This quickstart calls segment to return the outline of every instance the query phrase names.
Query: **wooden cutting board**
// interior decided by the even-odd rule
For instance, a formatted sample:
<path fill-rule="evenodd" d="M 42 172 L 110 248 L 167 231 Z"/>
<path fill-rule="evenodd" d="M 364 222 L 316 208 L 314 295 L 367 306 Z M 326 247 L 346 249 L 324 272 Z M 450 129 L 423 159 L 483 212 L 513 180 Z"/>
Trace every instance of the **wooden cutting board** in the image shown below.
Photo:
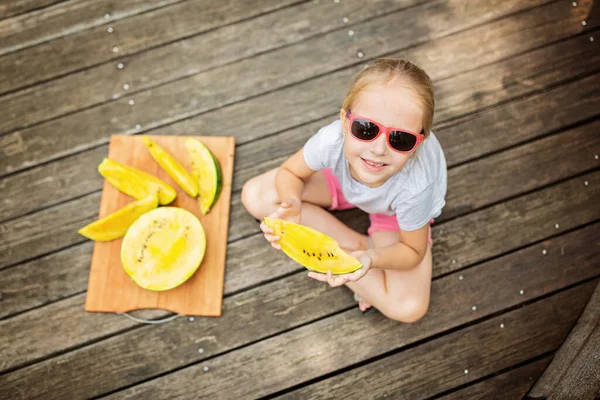
<path fill-rule="evenodd" d="M 200 267 L 190 279 L 178 287 L 164 292 L 155 292 L 141 288 L 125 273 L 120 260 L 120 251 L 122 238 L 108 242 L 95 242 L 92 258 L 85 310 L 93 312 L 125 312 L 138 309 L 158 308 L 186 315 L 207 316 L 221 316 L 222 305 L 232 179 L 234 159 L 235 141 L 234 137 L 207 137 L 193 136 L 208 147 L 218 160 L 222 170 L 223 188 L 212 210 L 205 216 L 201 216 L 197 199 L 188 195 L 164 172 L 153 158 L 142 141 L 142 136 L 112 135 L 107 158 L 142 170 L 158 177 L 176 189 L 177 197 L 169 206 L 181 207 L 195 214 L 201 222 L 206 234 L 206 252 Z M 102 218 L 136 200 L 120 192 L 105 180 L 100 205 L 99 218 Z M 191 164 L 184 143 L 189 136 L 152 136 L 154 140 L 181 163 L 190 172 Z"/>

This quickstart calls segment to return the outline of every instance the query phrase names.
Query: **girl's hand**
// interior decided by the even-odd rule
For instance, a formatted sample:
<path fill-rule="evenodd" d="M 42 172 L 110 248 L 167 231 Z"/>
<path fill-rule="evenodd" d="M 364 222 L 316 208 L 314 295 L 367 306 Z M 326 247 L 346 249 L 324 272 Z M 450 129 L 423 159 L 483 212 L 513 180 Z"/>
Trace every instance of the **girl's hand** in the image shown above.
<path fill-rule="evenodd" d="M 319 281 L 326 282 L 332 287 L 340 286 L 349 282 L 355 282 L 359 280 L 367 274 L 371 267 L 371 258 L 367 251 L 356 251 L 351 253 L 351 255 L 359 259 L 363 267 L 355 272 L 348 274 L 336 275 L 334 276 L 330 270 L 325 274 L 309 271 L 308 276 Z"/>
<path fill-rule="evenodd" d="M 301 220 L 301 204 L 296 200 L 288 200 L 283 202 L 274 213 L 268 216 L 268 218 L 277 219 L 282 219 L 299 224 Z M 260 225 L 261 230 L 264 232 L 265 239 L 270 242 L 273 248 L 280 250 L 281 246 L 276 242 L 281 238 L 278 236 L 272 235 L 273 229 L 267 227 L 263 220 Z"/>

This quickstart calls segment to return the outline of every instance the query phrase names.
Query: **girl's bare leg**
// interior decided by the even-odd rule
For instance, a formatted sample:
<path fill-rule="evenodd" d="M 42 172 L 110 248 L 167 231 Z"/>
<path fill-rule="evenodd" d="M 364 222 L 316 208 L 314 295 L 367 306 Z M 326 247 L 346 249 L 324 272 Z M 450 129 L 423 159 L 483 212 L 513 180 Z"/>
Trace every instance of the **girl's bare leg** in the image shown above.
<path fill-rule="evenodd" d="M 422 262 L 411 271 L 403 271 L 372 269 L 359 281 L 345 284 L 366 302 L 361 308 L 371 304 L 389 318 L 405 322 L 413 322 L 419 319 L 426 313 L 429 303 L 432 268 L 432 257 L 430 247 Z M 306 184 L 302 194 L 302 223 L 318 230 L 334 238 L 344 250 L 368 250 L 368 237 L 353 230 L 340 221 L 328 211 L 323 208 L 331 206 L 331 197 L 323 174 L 317 171 Z M 242 202 L 251 215 L 260 220 L 274 212 L 280 204 L 278 193 L 275 188 L 275 180 L 276 168 L 249 180 L 244 186 L 242 192 Z M 379 231 L 372 234 L 373 247 L 384 247 L 399 242 L 399 232 Z"/>
<path fill-rule="evenodd" d="M 414 322 L 424 316 L 429 305 L 432 270 L 432 256 L 431 249 L 429 246 L 422 262 L 412 270 L 406 271 L 375 269 L 370 270 L 363 278 L 356 282 L 345 283 L 350 289 L 365 300 L 360 309 L 365 309 L 372 305 L 389 318 L 404 322 Z M 399 241 L 399 232 L 379 231 L 371 233 L 374 248 L 389 246 Z"/>
<path fill-rule="evenodd" d="M 343 223 L 323 207 L 331 207 L 332 201 L 325 178 L 321 172 L 316 172 L 305 185 L 302 195 L 302 224 L 309 226 L 334 238 L 343 249 L 351 251 L 368 249 L 368 237 L 353 230 Z M 242 191 L 242 202 L 250 214 L 260 220 L 276 211 L 280 203 L 279 197 L 275 187 L 275 176 L 277 169 L 274 169 L 248 180 L 244 185 Z"/>

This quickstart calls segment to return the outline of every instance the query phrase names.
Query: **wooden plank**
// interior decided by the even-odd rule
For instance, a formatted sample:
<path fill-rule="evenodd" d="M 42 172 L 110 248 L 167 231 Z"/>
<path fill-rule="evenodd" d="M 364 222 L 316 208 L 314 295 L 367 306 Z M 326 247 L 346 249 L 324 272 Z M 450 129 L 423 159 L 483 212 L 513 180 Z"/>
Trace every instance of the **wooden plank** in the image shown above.
<path fill-rule="evenodd" d="M 595 206 L 600 195 L 591 186 L 600 182 L 600 172 L 593 172 L 569 180 L 547 189 L 537 191 L 470 214 L 466 217 L 456 219 L 440 226 L 440 236 L 434 238 L 433 256 L 436 261 L 437 273 L 454 270 L 455 266 L 466 266 L 485 259 L 491 248 L 501 248 L 506 251 L 540 240 L 559 232 L 574 228 L 586 221 L 594 221 L 600 218 L 600 210 Z M 527 239 L 515 233 L 516 229 L 528 229 Z M 511 232 L 510 236 L 505 233 L 508 228 Z M 479 228 L 483 224 L 486 228 Z"/>
<path fill-rule="evenodd" d="M 600 163 L 594 156 L 600 148 L 600 120 L 589 124 L 521 146 L 448 170 L 448 190 L 446 198 L 447 205 L 443 211 L 444 216 L 443 220 L 461 215 L 471 211 L 538 188 L 598 167 Z M 514 129 L 520 133 L 520 128 L 515 124 Z M 496 136 L 500 136 L 499 132 L 495 132 Z M 550 115 L 553 110 L 547 110 Z M 560 155 L 556 152 L 560 148 Z"/>
<path fill-rule="evenodd" d="M 489 157 L 456 167 L 461 160 L 456 152 L 478 127 L 481 133 L 472 139 L 475 143 L 468 144 L 475 149 L 468 157 L 473 158 L 488 152 L 490 140 L 496 144 L 494 151 L 499 151 L 545 135 L 569 124 L 565 118 L 552 118 L 560 111 L 547 101 L 540 105 L 542 95 L 547 99 L 552 98 L 552 103 L 559 101 L 569 95 L 580 107 L 571 109 L 570 121 L 575 123 L 579 112 L 588 117 L 595 114 L 594 105 L 600 98 L 595 90 L 600 90 L 600 74 L 595 77 L 557 88 L 534 97 L 520 100 L 515 104 L 510 103 L 480 114 L 460 125 L 471 130 L 462 135 L 465 130 L 450 128 L 436 133 L 445 151 L 447 146 L 456 151 L 449 151 L 446 158 L 449 169 L 447 203 L 440 220 L 462 214 L 474 208 L 527 191 L 543 182 L 548 183 L 559 180 L 558 176 L 568 177 L 599 165 L 598 161 L 594 158 L 600 124 L 596 121 L 553 136 L 511 149 Z M 313 124 L 283 132 L 277 135 L 239 147 L 237 169 L 234 179 L 234 190 L 239 190 L 247 180 L 280 165 L 288 157 L 302 147 L 314 131 L 332 120 L 320 120 Z M 557 162 L 556 145 L 567 145 L 572 139 L 581 145 L 589 140 L 590 146 L 583 145 L 572 154 L 567 148 L 556 169 L 564 169 L 554 177 L 550 170 L 541 168 L 527 169 L 525 165 L 548 165 Z M 519 106 L 522 111 L 518 116 L 504 120 L 503 128 L 497 127 L 488 128 L 479 120 L 490 120 L 490 114 L 499 121 L 499 115 L 505 116 Z M 489 184 L 502 186 L 502 191 L 488 191 L 489 187 L 480 187 L 481 183 L 489 180 L 490 174 L 496 178 Z M 519 134 L 507 136 L 504 132 L 518 130 Z M 464 173 L 472 177 L 468 181 L 460 178 Z M 496 168 L 493 163 L 502 163 L 503 169 Z M 543 128 L 539 128 L 541 121 L 549 121 Z M 573 94 L 574 87 L 583 89 Z M 497 139 L 499 135 L 505 139 L 502 143 Z M 480 196 L 485 201 L 474 200 Z M 585 102 L 579 104 L 575 98 Z M 475 191 L 471 185 L 477 185 Z M 521 184 L 514 185 L 515 180 Z M 272 154 L 282 154 L 276 157 Z"/>
<path fill-rule="evenodd" d="M 598 352 L 600 348 L 600 284 L 595 291 L 573 330 L 566 339 L 550 364 L 529 394 L 529 398 L 538 398 L 542 397 L 550 399 L 570 398 L 583 399 L 593 399 L 600 391 L 600 375 L 596 372 L 600 371 L 600 358 Z"/>
<path fill-rule="evenodd" d="M 53 302 L 86 290 L 89 273 L 89 269 L 93 245 L 91 241 L 53 254 L 25 264 L 17 268 L 8 269 L 0 274 L 0 298 L 2 306 L 0 310 L 0 318 L 4 318 L 12 314 Z"/>
<path fill-rule="evenodd" d="M 0 198 L 0 221 L 11 219 L 46 208 L 57 205 L 69 199 L 77 198 L 95 192 L 99 193 L 103 184 L 103 177 L 97 172 L 97 167 L 108 152 L 108 145 L 87 152 L 81 153 L 65 159 L 49 163 L 24 172 L 0 179 L 0 188 L 3 194 Z"/>
<path fill-rule="evenodd" d="M 421 399 L 436 395 L 539 356 L 558 348 L 573 325 L 584 306 L 594 286 L 594 282 L 573 288 L 526 306 L 431 341 L 342 373 L 276 398 L 287 399 L 314 399 L 325 398 L 364 399 L 367 393 L 373 398 L 384 398 Z M 382 335 L 382 348 L 375 351 L 382 352 L 387 346 L 388 338 Z M 249 364 L 269 364 L 274 367 L 276 362 L 259 362 Z M 298 346 L 292 343 L 292 350 Z"/>
<path fill-rule="evenodd" d="M 0 3 L 0 19 L 9 18 L 13 16 L 30 12 L 39 8 L 48 7 L 54 4 L 61 3 L 67 0 L 5 0 Z"/>
<path fill-rule="evenodd" d="M 493 8 L 485 12 L 470 6 L 463 11 L 453 9 L 457 16 L 448 15 L 442 0 L 437 1 L 369 21 L 355 27 L 357 34 L 351 37 L 344 31 L 336 31 L 248 59 L 242 63 L 236 63 L 182 79 L 170 84 L 135 94 L 135 107 L 128 106 L 129 98 L 124 98 L 20 131 L 15 132 L 12 140 L 21 143 L 0 160 L 0 175 L 20 170 L 47 161 L 105 143 L 111 134 L 129 134 L 140 133 L 136 126 L 141 125 L 143 131 L 196 115 L 313 77 L 354 64 L 354 59 L 349 60 L 345 52 L 349 45 L 370 48 L 373 56 L 384 55 L 396 50 L 397 43 L 407 46 L 417 44 L 428 38 L 441 37 L 473 24 L 479 24 L 514 11 L 523 3 L 516 0 L 503 0 L 501 4 L 479 3 Z M 418 31 L 413 29 L 397 30 L 398 17 L 405 19 L 419 19 L 427 21 L 427 26 Z M 243 136 L 248 140 L 253 139 L 253 132 L 262 130 L 251 129 Z M 362 30 L 371 30 L 370 35 L 354 39 Z M 288 65 L 281 65 L 281 59 L 295 60 Z M 47 132 L 61 132 L 61 140 Z M 325 92 L 322 87 L 311 99 Z M 326 60 L 322 63 L 314 64 L 314 59 Z M 583 70 L 588 63 L 579 63 Z M 386 37 L 387 41 L 380 41 L 378 37 Z M 236 142 L 242 143 L 236 134 Z M 1 150 L 7 153 L 5 144 Z M 213 126 L 207 136 L 214 132 Z M 199 98 L 207 99 L 200 103 Z"/>
<path fill-rule="evenodd" d="M 439 398 L 441 400 L 459 400 L 463 399 L 476 400 L 493 400 L 522 399 L 531 386 L 542 373 L 550 361 L 549 356 L 485 380 L 447 395 Z"/>
<path fill-rule="evenodd" d="M 85 343 L 93 342 L 109 335 L 114 335 L 140 325 L 125 317 L 111 313 L 90 313 L 82 312 L 85 304 L 85 293 L 74 296 L 51 304 L 47 307 L 39 308 L 7 320 L 0 321 L 0 331 L 3 335 L 0 344 L 0 352 L 3 356 L 0 360 L 0 371 L 5 372 L 14 368 L 26 365 L 34 361 L 65 349 Z M 162 318 L 172 313 L 162 310 L 140 310 L 132 314 L 141 319 L 151 319 Z M 11 332 L 19 334 L 8 334 Z M 40 329 L 41 324 L 44 328 Z"/>
<path fill-rule="evenodd" d="M 0 83 L 0 94 L 16 90 L 43 81 L 119 58 L 123 62 L 131 62 L 127 55 L 133 55 L 144 50 L 216 28 L 223 25 L 232 23 L 278 9 L 294 3 L 299 0 L 287 0 L 283 1 L 263 0 L 258 6 L 241 8 L 240 3 L 234 0 L 215 2 L 209 0 L 193 1 L 184 1 L 178 0 L 179 4 L 112 22 L 113 33 L 109 35 L 105 26 L 100 26 L 64 37 L 21 51 L 5 55 L 0 60 L 0 75 L 12 77 Z M 20 66 L 18 75 L 12 72 L 14 64 Z M 116 44 L 119 48 L 119 52 L 115 53 L 111 50 Z M 115 18 L 122 17 L 117 11 Z M 115 11 L 114 6 L 109 3 L 109 7 Z M 42 62 L 45 68 L 38 68 Z"/>
<path fill-rule="evenodd" d="M 0 108 L 6 108 L 6 117 L 0 123 L 0 132 L 14 130 L 99 104 L 109 102 L 119 97 L 133 95 L 141 91 L 163 85 L 186 76 L 197 74 L 230 63 L 347 26 L 342 19 L 349 16 L 353 24 L 384 14 L 412 6 L 427 0 L 376 0 L 367 7 L 360 7 L 361 3 L 357 0 L 350 0 L 342 3 L 325 2 L 317 5 L 311 2 L 305 2 L 225 26 L 166 45 L 150 49 L 136 56 L 128 57 L 123 70 L 117 71 L 114 63 L 106 63 L 61 77 L 40 85 L 5 96 L 0 98 Z M 226 18 L 225 23 L 236 18 L 241 19 L 256 13 L 255 6 L 243 3 L 226 16 L 216 16 L 217 21 Z M 111 53 L 113 45 L 118 45 L 120 57 L 125 51 L 123 41 L 113 32 L 114 40 L 104 44 L 106 54 Z M 200 25 L 192 25 L 193 29 L 205 28 Z M 52 98 L 57 100 L 49 103 L 47 98 Z M 203 54 L 202 59 L 197 58 L 197 54 Z"/>
<path fill-rule="evenodd" d="M 69 203 L 64 203 L 56 207 L 22 218 L 14 220 L 2 225 L 0 231 L 0 264 L 2 268 L 13 265 L 17 262 L 29 259 L 80 243 L 86 242 L 88 239 L 78 234 L 78 230 L 97 219 L 101 193 L 96 192 Z"/>
<path fill-rule="evenodd" d="M 559 129 L 564 126 L 575 124 L 598 115 L 597 108 L 593 107 L 600 99 L 598 89 L 600 85 L 600 75 L 595 74 L 575 82 L 569 83 L 563 86 L 554 87 L 530 97 L 503 104 L 476 114 L 470 115 L 439 127 L 439 139 L 443 147 L 447 159 L 451 160 L 455 163 L 464 163 L 487 154 L 528 141 Z M 514 135 L 498 134 L 505 132 L 507 128 L 520 133 Z M 564 102 L 573 101 L 574 108 Z M 578 90 L 577 95 L 569 92 L 573 89 Z M 571 113 L 576 116 L 567 116 L 566 113 Z M 515 121 L 513 125 L 510 121 Z"/>
<path fill-rule="evenodd" d="M 132 0 L 125 2 L 113 2 L 109 0 L 71 0 L 9 19 L 0 21 L 0 37 L 2 37 L 2 45 L 0 49 L 0 56 L 61 37 L 106 24 L 107 26 L 118 20 L 140 13 L 159 8 L 186 0 Z M 108 14 L 109 18 L 104 17 Z"/>
<path fill-rule="evenodd" d="M 314 373 L 322 374 L 324 367 L 334 367 L 323 358 L 353 364 L 345 354 L 349 347 L 357 350 L 350 355 L 358 362 L 390 348 L 397 348 L 550 293 L 596 276 L 600 252 L 599 247 L 587 245 L 586 239 L 599 233 L 600 223 L 558 237 L 546 244 L 551 253 L 549 257 L 541 259 L 540 244 L 529 247 L 460 272 L 464 279 L 458 279 L 458 273 L 434 280 L 429 314 L 417 324 L 400 324 L 377 313 L 365 317 L 356 309 L 350 291 L 337 289 L 309 279 L 302 272 L 226 298 L 222 318 L 197 320 L 197 328 L 180 319 L 166 325 L 145 326 L 15 371 L 0 377 L 0 392 L 4 397 L 18 387 L 25 390 L 28 398 L 46 395 L 61 397 L 91 397 L 208 358 L 212 360 L 181 371 L 192 372 L 208 364 L 211 374 L 200 373 L 203 379 L 192 379 L 185 385 L 176 385 L 181 373 L 167 375 L 166 379 L 174 379 L 169 387 L 189 387 L 199 393 L 202 389 L 196 385 L 210 385 L 216 392 L 229 382 L 234 386 L 244 376 L 252 380 L 260 370 L 246 368 L 245 363 L 250 357 L 259 362 L 279 358 L 282 352 L 290 352 L 285 357 L 294 368 L 281 368 L 281 374 L 306 373 L 314 367 Z M 249 346 L 245 345 L 331 314 L 335 316 Z M 283 378 L 277 370 L 265 375 L 265 389 L 270 389 L 270 380 Z M 233 372 L 227 362 L 232 354 L 242 367 Z M 351 343 L 333 340 L 342 333 Z M 321 346 L 315 346 L 314 337 L 323 338 Z M 15 349 L 23 358 L 24 348 L 16 345 Z M 563 256 L 552 250 L 564 246 Z M 234 382 L 219 375 L 229 373 Z M 544 273 L 540 275 L 540 260 L 543 260 Z M 151 385 L 159 385 L 162 380 L 154 380 Z M 327 346 L 337 353 L 325 352 Z M 137 358 L 135 364 L 130 363 L 133 355 Z M 45 389 L 35 382 L 45 382 Z M 307 353 L 325 351 L 321 355 Z M 348 307 L 353 309 L 337 315 Z M 475 303 L 477 311 L 470 309 Z M 242 346 L 241 350 L 231 351 Z M 214 357 L 225 352 L 224 356 Z"/>
<path fill-rule="evenodd" d="M 561 180 L 597 167 L 600 163 L 593 157 L 593 150 L 600 142 L 597 132 L 600 128 L 600 122 L 594 122 L 578 128 L 556 135 L 456 168 L 450 168 L 447 201 L 441 221 L 500 201 Z M 98 193 L 94 194 L 21 218 L 0 225 L 0 267 L 3 268 L 68 245 L 83 242 L 76 230 L 96 219 Z M 246 161 L 239 161 L 235 175 L 238 183 L 241 172 L 245 177 L 244 181 L 250 177 L 244 170 L 249 169 L 258 173 L 276 166 L 269 161 L 283 162 L 282 157 L 270 161 L 268 147 L 272 149 L 279 143 L 286 147 L 286 152 L 295 152 L 307 138 L 305 133 L 295 130 L 283 133 L 268 142 L 272 145 L 259 149 L 250 145 L 239 148 L 238 158 Z M 253 217 L 249 215 L 241 203 L 239 191 L 234 193 L 231 203 L 230 233 L 229 242 L 259 232 L 258 225 Z M 81 167 L 74 165 L 66 172 L 75 178 Z M 47 241 L 47 231 L 55 226 L 59 226 L 51 241 Z M 506 123 L 520 129 L 519 120 Z M 366 217 L 361 213 L 358 217 L 366 222 Z M 556 148 L 566 149 L 558 154 Z M 313 124 L 314 130 L 318 129 L 318 124 Z M 504 165 L 500 170 L 496 165 Z M 489 182 L 482 187 L 481 182 Z M 553 111 L 547 110 L 549 116 Z M 515 185 L 515 180 L 521 184 Z M 249 152 L 251 146 L 254 150 Z"/>

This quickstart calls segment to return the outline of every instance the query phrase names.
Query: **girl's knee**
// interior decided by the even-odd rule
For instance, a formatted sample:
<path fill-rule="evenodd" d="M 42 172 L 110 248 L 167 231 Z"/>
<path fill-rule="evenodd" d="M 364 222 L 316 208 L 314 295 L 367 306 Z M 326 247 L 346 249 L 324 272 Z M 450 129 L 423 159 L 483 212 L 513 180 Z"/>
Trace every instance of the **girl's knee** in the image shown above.
<path fill-rule="evenodd" d="M 276 203 L 278 203 L 278 196 L 273 185 L 269 185 L 269 182 L 265 182 L 263 174 L 250 179 L 243 185 L 241 193 L 241 202 L 249 213 L 257 219 L 261 219 L 274 211 Z"/>
<path fill-rule="evenodd" d="M 398 321 L 406 323 L 412 323 L 417 321 L 424 317 L 428 310 L 429 304 L 429 296 L 416 296 L 413 295 L 401 298 L 395 301 L 391 301 L 387 310 L 382 310 L 383 314 L 389 318 Z"/>

